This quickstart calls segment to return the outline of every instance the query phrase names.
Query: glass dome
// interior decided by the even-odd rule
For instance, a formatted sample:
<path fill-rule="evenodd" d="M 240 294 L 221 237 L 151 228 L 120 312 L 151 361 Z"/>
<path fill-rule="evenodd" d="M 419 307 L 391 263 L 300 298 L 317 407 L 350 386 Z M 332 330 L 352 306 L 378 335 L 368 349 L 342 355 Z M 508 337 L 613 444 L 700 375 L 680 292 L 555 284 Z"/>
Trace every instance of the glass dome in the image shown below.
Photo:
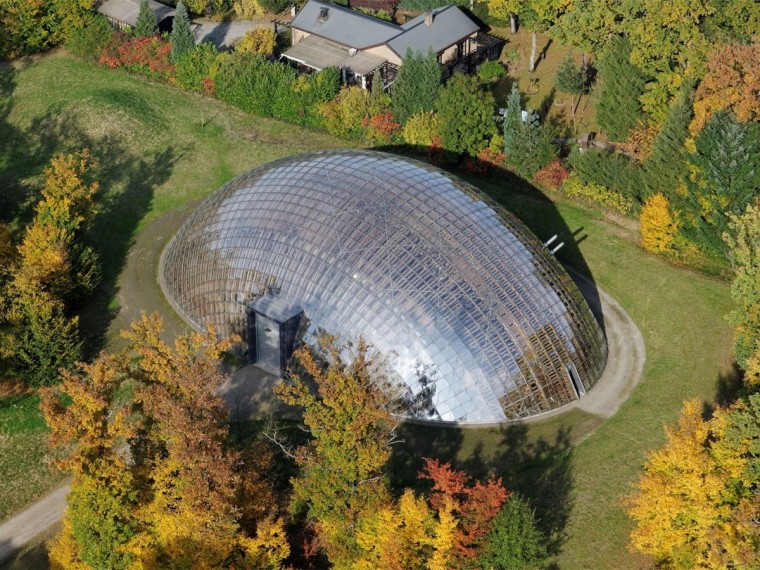
<path fill-rule="evenodd" d="M 303 309 L 308 325 L 303 339 L 309 343 L 320 329 L 350 341 L 362 336 L 386 356 L 399 381 L 399 395 L 405 415 L 424 420 L 479 424 L 522 418 L 555 409 L 574 400 L 591 388 L 604 370 L 607 352 L 603 333 L 569 275 L 523 223 L 468 184 L 427 164 L 379 152 L 340 150 L 289 157 L 252 170 L 221 187 L 191 215 L 164 251 L 159 276 L 168 299 L 186 320 L 200 328 L 212 322 L 221 333 L 246 334 L 246 306 L 267 293 Z"/>

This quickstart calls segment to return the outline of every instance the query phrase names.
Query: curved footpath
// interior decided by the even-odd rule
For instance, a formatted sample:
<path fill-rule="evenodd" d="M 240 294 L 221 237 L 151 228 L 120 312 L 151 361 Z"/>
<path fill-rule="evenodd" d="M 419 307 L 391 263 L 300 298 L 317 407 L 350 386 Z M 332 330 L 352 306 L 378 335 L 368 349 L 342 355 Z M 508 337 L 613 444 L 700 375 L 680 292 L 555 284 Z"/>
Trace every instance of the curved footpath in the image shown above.
<path fill-rule="evenodd" d="M 539 421 L 576 407 L 586 412 L 604 418 L 614 415 L 642 378 L 646 351 L 640 330 L 618 302 L 588 279 L 569 268 L 570 274 L 586 298 L 598 298 L 598 306 L 591 308 L 597 316 L 601 313 L 608 344 L 608 362 L 602 377 L 586 396 L 562 408 L 531 418 L 528 422 Z M 164 246 L 197 204 L 193 204 L 181 209 L 171 211 L 151 221 L 140 233 L 131 249 L 119 283 L 120 289 L 118 297 L 121 308 L 109 331 L 109 336 L 114 337 L 143 311 L 159 311 L 164 317 L 166 335 L 176 335 L 185 328 L 178 317 L 170 311 L 157 282 L 158 261 Z M 53 491 L 26 509 L 0 525 L 0 563 L 9 559 L 24 546 L 59 522 L 65 509 L 65 499 L 70 487 L 66 484 Z M 260 393 L 228 393 L 230 386 L 223 386 L 221 391 L 234 415 L 242 411 L 244 415 L 269 414 L 275 405 L 273 397 L 268 398 Z M 238 372 L 230 382 L 236 383 Z M 259 384 L 246 382 L 247 386 Z"/>

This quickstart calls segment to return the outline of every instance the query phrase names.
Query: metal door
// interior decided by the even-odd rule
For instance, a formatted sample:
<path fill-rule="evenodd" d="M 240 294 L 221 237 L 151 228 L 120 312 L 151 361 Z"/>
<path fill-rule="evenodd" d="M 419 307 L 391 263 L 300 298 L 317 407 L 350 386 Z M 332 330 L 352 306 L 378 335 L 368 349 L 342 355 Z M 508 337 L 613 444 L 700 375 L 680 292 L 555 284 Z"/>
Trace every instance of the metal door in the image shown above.
<path fill-rule="evenodd" d="M 257 313 L 255 318 L 256 320 L 256 347 L 257 363 L 264 368 L 275 371 L 280 370 L 280 332 L 278 323 L 262 315 Z"/>

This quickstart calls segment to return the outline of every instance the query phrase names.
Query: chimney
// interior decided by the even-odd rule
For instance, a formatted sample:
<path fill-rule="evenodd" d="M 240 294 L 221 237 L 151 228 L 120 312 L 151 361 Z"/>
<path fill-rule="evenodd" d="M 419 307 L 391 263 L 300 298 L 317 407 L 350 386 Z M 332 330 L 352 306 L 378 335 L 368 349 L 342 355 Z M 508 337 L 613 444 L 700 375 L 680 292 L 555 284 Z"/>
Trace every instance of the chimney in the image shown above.
<path fill-rule="evenodd" d="M 319 21 L 321 22 L 325 22 L 328 18 L 328 13 L 329 9 L 326 7 L 321 7 L 320 10 L 319 17 Z"/>
<path fill-rule="evenodd" d="M 427 11 L 424 15 L 424 19 L 425 25 L 430 26 L 432 26 L 434 18 L 434 13 L 431 11 Z"/>

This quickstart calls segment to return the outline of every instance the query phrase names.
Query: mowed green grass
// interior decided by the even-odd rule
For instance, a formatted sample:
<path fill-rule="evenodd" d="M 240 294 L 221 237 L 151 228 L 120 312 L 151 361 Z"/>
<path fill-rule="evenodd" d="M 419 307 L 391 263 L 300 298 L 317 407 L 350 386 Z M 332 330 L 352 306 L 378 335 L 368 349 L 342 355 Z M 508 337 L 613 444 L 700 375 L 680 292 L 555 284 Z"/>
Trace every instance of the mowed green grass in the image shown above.
<path fill-rule="evenodd" d="M 639 472 L 646 452 L 664 442 L 662 424 L 676 419 L 682 400 L 694 396 L 713 402 L 724 389 L 723 380 L 731 378 L 730 331 L 722 316 L 731 308 L 727 285 L 668 265 L 642 251 L 627 238 L 631 231 L 609 222 L 599 212 L 564 203 L 557 204 L 529 191 L 516 191 L 515 181 L 506 174 L 494 180 L 472 180 L 518 215 L 544 240 L 556 232 L 567 244 L 557 257 L 591 276 L 623 305 L 642 330 L 648 352 L 643 381 L 614 417 L 606 421 L 576 410 L 547 421 L 498 429 L 433 429 L 407 425 L 402 435 L 406 443 L 398 447 L 390 468 L 397 485 L 413 482 L 423 454 L 454 460 L 477 476 L 490 470 L 503 476 L 507 485 L 529 496 L 536 506 L 544 528 L 552 533 L 556 561 L 561 568 L 646 568 L 648 561 L 625 550 L 630 524 L 620 502 Z M 52 152 L 77 146 L 77 137 L 66 137 L 56 116 L 68 116 L 95 141 L 125 151 L 126 159 L 111 151 L 105 155 L 123 168 L 105 166 L 105 192 L 114 196 L 115 212 L 97 229 L 105 247 L 110 239 L 118 242 L 112 272 L 117 275 L 132 239 L 147 220 L 205 195 L 230 177 L 262 162 L 310 148 L 341 146 L 340 141 L 275 122 L 248 117 L 222 105 L 118 72 L 96 68 L 57 54 L 37 59 L 15 74 L 10 110 L 0 117 L 0 141 L 3 129 L 16 130 L 28 149 L 43 148 L 46 153 L 21 152 L 21 162 L 6 163 L 0 152 L 0 178 L 26 180 L 14 190 L 23 199 Z M 35 124 L 53 124 L 54 140 L 46 144 Z M 25 210 L 20 209 L 12 215 L 23 220 Z M 118 216 L 132 216 L 120 226 Z M 0 486 L 0 495 L 4 500 L 8 492 Z"/>
<path fill-rule="evenodd" d="M 19 227 L 31 219 L 42 181 L 42 171 L 54 154 L 89 148 L 97 164 L 99 216 L 93 231 L 95 244 L 100 251 L 104 274 L 103 289 L 83 317 L 91 353 L 105 347 L 115 339 L 109 326 L 118 308 L 118 278 L 133 240 L 146 222 L 168 210 L 200 199 L 234 176 L 257 165 L 294 153 L 347 145 L 343 141 L 278 122 L 248 116 L 214 100 L 188 94 L 162 84 L 80 62 L 60 52 L 0 65 L 0 221 Z M 37 395 L 0 399 L 0 520 L 6 518 L 61 482 L 61 476 L 49 468 L 45 427 L 39 411 Z"/>

